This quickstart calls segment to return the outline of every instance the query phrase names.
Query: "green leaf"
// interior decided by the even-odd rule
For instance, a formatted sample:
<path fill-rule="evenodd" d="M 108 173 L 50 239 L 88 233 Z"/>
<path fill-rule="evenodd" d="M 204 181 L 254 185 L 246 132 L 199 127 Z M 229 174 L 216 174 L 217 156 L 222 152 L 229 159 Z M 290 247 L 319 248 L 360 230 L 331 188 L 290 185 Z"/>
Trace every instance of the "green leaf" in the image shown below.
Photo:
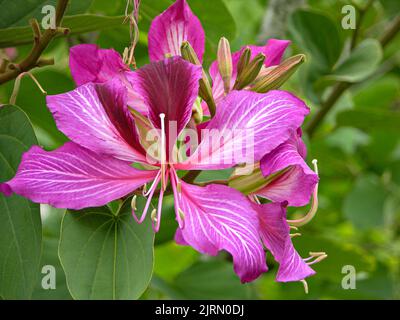
<path fill-rule="evenodd" d="M 41 226 L 39 205 L 33 203 L 22 197 L 15 195 L 7 197 L 0 193 L 0 295 L 5 299 L 30 299 L 37 278 L 40 260 L 41 248 Z M 32 145 L 37 144 L 33 129 L 25 113 L 15 106 L 8 105 L 0 107 L 0 182 L 8 181 L 14 176 L 21 159 L 22 154 L 28 150 Z"/>
<path fill-rule="evenodd" d="M 394 112 L 381 110 L 368 109 L 362 110 L 358 109 L 356 110 L 349 110 L 338 114 L 337 118 L 337 122 L 338 126 L 349 126 L 354 127 L 365 130 L 377 129 L 381 129 L 387 131 L 391 131 L 398 132 L 400 121 L 400 115 L 398 112 Z"/>
<path fill-rule="evenodd" d="M 183 271 L 190 265 L 198 259 L 199 253 L 188 246 L 182 246 L 178 245 L 173 241 L 168 242 L 155 247 L 155 264 L 154 273 L 161 277 L 165 280 L 172 281 L 174 277 Z"/>
<path fill-rule="evenodd" d="M 41 19 L 48 13 L 43 14 L 42 9 L 44 6 L 49 5 L 56 7 L 57 0 L 8 0 L 0 2 L 0 28 L 7 28 L 11 27 L 28 25 L 30 18 L 36 18 L 40 24 Z M 90 6 L 93 0 L 81 0 L 79 1 L 70 1 L 69 5 L 66 12 L 67 15 L 73 15 L 85 12 Z"/>
<path fill-rule="evenodd" d="M 39 277 L 32 298 L 36 300 L 68 300 L 72 299 L 67 287 L 65 273 L 61 266 L 58 255 L 58 246 L 60 235 L 60 231 L 62 218 L 66 210 L 64 209 L 58 209 L 45 205 L 41 205 L 41 209 L 43 230 L 43 244 L 40 268 L 41 269 L 45 266 L 52 266 L 55 268 L 56 276 L 56 289 L 44 289 L 42 286 L 42 280 L 45 275 L 39 269 Z"/>
<path fill-rule="evenodd" d="M 325 69 L 330 69 L 337 61 L 341 53 L 343 45 L 336 23 L 323 14 L 315 11 L 300 9 L 292 14 L 289 20 L 289 31 L 293 37 L 295 43 L 310 54 L 314 63 Z"/>
<path fill-rule="evenodd" d="M 177 276 L 173 282 L 173 288 L 179 292 L 186 299 L 250 299 L 254 298 L 253 287 L 249 284 L 242 284 L 237 276 L 233 271 L 232 263 L 230 262 L 222 261 L 213 259 L 208 261 L 198 262 L 187 269 Z"/>
<path fill-rule="evenodd" d="M 382 49 L 379 42 L 373 39 L 368 39 L 359 44 L 352 53 L 334 69 L 332 74 L 326 76 L 326 79 L 330 80 L 352 82 L 359 82 L 363 80 L 375 72 L 382 58 Z"/>
<path fill-rule="evenodd" d="M 135 299 L 139 298 L 150 282 L 153 269 L 153 249 L 154 235 L 148 218 L 142 225 L 136 223 L 131 215 L 130 204 L 128 200 L 117 216 L 111 213 L 107 207 L 86 209 L 81 211 L 67 211 L 63 219 L 59 247 L 60 260 L 66 275 L 69 290 L 74 299 Z"/>
<path fill-rule="evenodd" d="M 64 17 L 62 26 L 70 29 L 70 35 L 75 35 L 95 31 L 121 26 L 125 16 L 117 16 L 113 17 L 90 14 L 83 14 L 81 15 L 68 16 Z M 25 26 L 27 27 L 16 27 L 5 29 L 0 29 L 0 48 L 11 47 L 31 43 L 32 43 L 33 39 L 31 27 Z"/>
<path fill-rule="evenodd" d="M 382 226 L 384 221 L 384 205 L 387 194 L 384 187 L 378 177 L 372 174 L 368 174 L 358 178 L 352 190 L 345 199 L 343 205 L 343 211 L 345 215 L 353 224 L 356 228 L 365 229 Z"/>

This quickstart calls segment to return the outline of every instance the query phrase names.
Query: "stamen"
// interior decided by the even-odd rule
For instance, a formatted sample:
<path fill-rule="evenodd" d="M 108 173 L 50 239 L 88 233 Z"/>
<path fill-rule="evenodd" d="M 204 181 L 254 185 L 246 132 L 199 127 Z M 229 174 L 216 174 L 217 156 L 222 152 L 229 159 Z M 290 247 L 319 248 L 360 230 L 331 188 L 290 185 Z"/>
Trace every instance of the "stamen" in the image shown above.
<path fill-rule="evenodd" d="M 143 186 L 142 192 L 143 196 L 147 191 L 147 184 L 146 182 Z"/>
<path fill-rule="evenodd" d="M 292 238 L 297 237 L 303 235 L 300 233 L 293 233 L 295 234 L 290 234 L 291 239 Z"/>
<path fill-rule="evenodd" d="M 288 223 L 293 225 L 294 226 L 299 227 L 304 225 L 308 223 L 312 220 L 316 213 L 318 209 L 318 183 L 317 183 L 314 190 L 312 197 L 312 202 L 311 207 L 309 211 L 303 218 L 295 220 L 287 220 Z M 318 174 L 318 170 L 317 161 L 315 158 L 312 162 L 314 166 L 314 171 L 317 175 Z"/>
<path fill-rule="evenodd" d="M 153 182 L 153 183 L 146 196 L 148 195 L 148 200 L 147 198 L 146 204 L 141 217 L 138 220 L 138 218 L 134 212 L 132 210 L 133 216 L 135 218 L 136 222 L 141 223 L 145 220 L 147 213 L 149 207 L 153 196 L 158 184 L 160 181 L 160 170 L 159 172 Z"/>
<path fill-rule="evenodd" d="M 185 227 L 184 219 L 181 215 L 180 211 L 183 213 L 179 207 L 179 201 L 181 190 L 178 192 L 177 187 L 180 183 L 175 170 L 172 165 L 171 167 L 171 172 L 172 170 L 171 179 L 171 184 L 173 191 L 174 201 L 174 205 L 176 217 L 176 219 L 178 222 L 179 226 L 181 229 Z"/>
<path fill-rule="evenodd" d="M 297 231 L 299 229 L 297 227 L 293 226 L 289 226 L 289 228 Z"/>
<path fill-rule="evenodd" d="M 166 114 L 162 113 L 159 115 L 161 122 L 161 172 L 162 176 L 161 177 L 161 187 L 165 192 L 166 186 L 165 176 L 166 172 L 166 142 L 165 119 L 165 115 Z"/>
<path fill-rule="evenodd" d="M 149 190 L 147 191 L 146 192 L 144 188 L 143 191 L 143 196 L 146 197 L 150 194 L 153 188 L 156 188 L 157 184 L 158 184 L 161 173 L 161 171 L 159 171 L 156 176 Z M 146 188 L 147 190 L 147 187 Z"/>
<path fill-rule="evenodd" d="M 299 280 L 303 283 L 304 289 L 306 294 L 310 293 L 309 292 L 308 284 L 304 278 L 303 280 Z"/>
<path fill-rule="evenodd" d="M 134 195 L 131 201 L 131 206 L 132 210 L 136 211 L 137 210 L 136 205 L 136 201 L 137 197 L 138 196 Z"/>
<path fill-rule="evenodd" d="M 159 196 L 157 212 L 157 216 L 154 215 L 156 214 L 155 210 L 153 210 L 152 215 L 152 219 L 153 223 L 152 224 L 153 230 L 156 234 L 159 231 L 160 227 L 161 220 L 162 206 L 164 193 L 164 189 L 162 188 L 161 188 Z M 167 177 L 166 178 L 167 180 Z"/>
<path fill-rule="evenodd" d="M 307 262 L 308 265 L 312 265 L 317 263 L 323 260 L 329 256 L 324 252 L 310 252 L 310 257 L 303 259 L 303 261 Z M 315 260 L 311 261 L 310 260 L 314 259 L 315 257 Z M 308 262 L 309 261 L 311 262 Z"/>

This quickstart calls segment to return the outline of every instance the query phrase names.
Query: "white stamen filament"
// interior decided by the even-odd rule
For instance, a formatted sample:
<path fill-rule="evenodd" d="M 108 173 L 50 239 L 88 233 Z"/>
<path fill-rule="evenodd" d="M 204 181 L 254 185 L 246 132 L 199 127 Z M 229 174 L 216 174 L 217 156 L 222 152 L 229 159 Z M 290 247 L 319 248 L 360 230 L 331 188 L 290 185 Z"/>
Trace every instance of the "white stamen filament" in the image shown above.
<path fill-rule="evenodd" d="M 287 222 L 293 226 L 298 227 L 302 226 L 310 222 L 313 218 L 317 212 L 318 208 L 318 183 L 317 183 L 314 190 L 312 197 L 312 202 L 311 207 L 309 211 L 303 218 L 295 220 L 287 220 Z M 318 170 L 317 161 L 315 158 L 312 162 L 314 166 L 314 171 L 317 175 L 318 174 Z"/>

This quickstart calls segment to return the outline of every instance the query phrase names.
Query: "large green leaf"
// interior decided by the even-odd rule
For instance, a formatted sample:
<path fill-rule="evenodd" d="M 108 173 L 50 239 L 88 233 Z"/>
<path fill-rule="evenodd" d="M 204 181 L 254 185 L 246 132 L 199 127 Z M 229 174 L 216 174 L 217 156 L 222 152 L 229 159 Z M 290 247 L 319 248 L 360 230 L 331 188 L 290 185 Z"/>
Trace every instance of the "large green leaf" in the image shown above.
<path fill-rule="evenodd" d="M 233 272 L 232 263 L 216 258 L 211 258 L 205 261 L 198 261 L 179 274 L 171 281 L 168 276 L 162 278 L 157 275 L 152 279 L 151 288 L 156 290 L 171 299 L 217 299 L 221 300 L 246 299 L 254 299 L 256 296 L 254 288 L 251 284 L 241 284 L 237 275 Z M 189 264 L 192 261 L 188 260 Z"/>
<path fill-rule="evenodd" d="M 382 226 L 384 221 L 384 205 L 387 194 L 381 182 L 377 176 L 370 174 L 369 175 L 365 175 L 358 178 L 352 190 L 345 199 L 343 205 L 343 211 L 345 215 L 353 224 L 356 228 L 365 229 Z"/>
<path fill-rule="evenodd" d="M 4 0 L 0 2 L 0 28 L 6 28 L 18 26 L 23 26 L 28 24 L 31 18 L 36 18 L 39 22 L 46 15 L 42 13 L 42 8 L 47 5 L 51 5 L 55 7 L 57 3 L 57 0 Z M 82 0 L 78 1 L 70 1 L 66 13 L 68 15 L 73 15 L 85 12 L 90 6 L 93 0 Z"/>
<path fill-rule="evenodd" d="M 173 282 L 173 287 L 186 299 L 250 299 L 254 298 L 253 287 L 249 284 L 241 284 L 241 283 L 238 277 L 233 271 L 232 263 L 213 259 L 208 261 L 199 262 L 190 267 L 177 276 Z"/>
<path fill-rule="evenodd" d="M 59 241 L 61 224 L 62 218 L 66 210 L 64 209 L 58 209 L 45 205 L 41 205 L 42 224 L 43 234 L 43 245 L 39 277 L 32 298 L 36 300 L 67 300 L 72 299 L 67 287 L 65 275 L 60 263 L 58 255 L 58 245 Z M 51 266 L 55 268 L 56 275 L 55 289 L 44 289 L 42 286 L 42 280 L 48 274 L 43 274 L 41 271 L 44 266 Z"/>
<path fill-rule="evenodd" d="M 312 57 L 313 63 L 317 64 L 325 69 L 332 68 L 340 56 L 343 45 L 337 26 L 337 24 L 328 17 L 321 13 L 314 11 L 302 9 L 299 9 L 292 14 L 289 20 L 289 30 L 293 37 L 295 44 L 299 45 L 302 49 L 308 52 Z"/>
<path fill-rule="evenodd" d="M 70 28 L 70 35 L 75 35 L 110 28 L 121 26 L 125 17 L 121 16 L 117 16 L 113 17 L 90 14 L 80 14 L 82 15 L 66 16 L 63 20 L 63 27 Z M 0 48 L 16 46 L 31 43 L 33 39 L 31 27 L 25 26 L 23 27 L 16 27 L 5 29 L 0 29 Z"/>
<path fill-rule="evenodd" d="M 26 199 L 16 195 L 7 197 L 0 193 L 0 296 L 6 299 L 30 299 L 37 278 L 40 260 L 41 248 L 41 226 L 39 205 L 32 203 Z M 5 182 L 14 176 L 21 159 L 22 154 L 28 150 L 32 145 L 37 143 L 32 127 L 26 115 L 18 107 L 7 105 L 0 108 L 0 181 Z"/>
<path fill-rule="evenodd" d="M 372 74 L 377 68 L 382 57 L 382 50 L 380 44 L 377 40 L 371 39 L 367 39 L 361 43 L 352 53 L 333 70 L 332 74 L 328 75 L 326 78 L 330 80 L 352 82 L 358 82 L 363 80 Z"/>
<path fill-rule="evenodd" d="M 148 218 L 142 225 L 137 224 L 131 215 L 130 206 L 127 202 L 117 215 L 112 214 L 107 207 L 86 209 L 81 211 L 68 211 L 64 216 L 62 224 L 59 248 L 59 256 L 66 275 L 68 288 L 74 299 L 138 299 L 149 284 L 153 269 L 153 249 L 154 235 Z"/>

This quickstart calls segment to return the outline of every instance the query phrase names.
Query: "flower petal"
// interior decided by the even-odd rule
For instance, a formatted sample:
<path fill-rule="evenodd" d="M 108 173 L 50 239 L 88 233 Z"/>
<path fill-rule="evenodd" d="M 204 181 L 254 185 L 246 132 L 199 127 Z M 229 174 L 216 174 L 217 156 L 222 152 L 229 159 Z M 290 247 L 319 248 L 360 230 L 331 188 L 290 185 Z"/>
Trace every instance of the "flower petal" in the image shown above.
<path fill-rule="evenodd" d="M 59 130 L 66 134 L 71 140 L 95 152 L 113 156 L 119 159 L 132 162 L 137 161 L 145 161 L 145 152 L 140 144 L 134 121 L 126 106 L 126 90 L 119 81 L 120 80 L 116 79 L 104 84 L 95 84 L 91 83 L 81 86 L 74 90 L 63 94 L 47 96 L 47 103 L 49 108 L 52 112 Z"/>
<path fill-rule="evenodd" d="M 264 244 L 273 255 L 276 261 L 280 264 L 276 280 L 280 282 L 299 281 L 315 274 L 315 271 L 309 267 L 307 263 L 302 259 L 293 246 L 290 235 L 290 229 L 286 220 L 286 209 L 281 203 L 270 203 L 269 204 L 259 205 L 254 204 L 254 208 L 257 210 L 260 223 L 260 233 Z"/>
<path fill-rule="evenodd" d="M 187 0 L 178 0 L 161 14 L 154 19 L 150 27 L 149 32 L 148 41 L 150 60 L 153 61 L 163 60 L 166 54 L 171 54 L 173 57 L 181 54 L 180 48 L 183 41 L 188 41 L 194 49 L 201 62 L 205 48 L 205 34 L 199 19 L 194 15 L 186 1 Z"/>
<path fill-rule="evenodd" d="M 221 250 L 226 250 L 233 255 L 234 269 L 244 283 L 256 279 L 259 275 L 267 270 L 264 251 L 259 238 L 257 214 L 252 208 L 250 202 L 239 192 L 224 185 L 209 185 L 205 187 L 199 187 L 182 182 L 179 198 L 179 207 L 184 214 L 184 226 L 176 236 L 179 243 L 187 243 L 200 252 L 214 256 Z"/>
<path fill-rule="evenodd" d="M 295 133 L 285 142 L 268 154 L 264 156 L 260 162 L 261 169 L 264 176 L 269 176 L 289 167 L 289 170 L 279 175 L 270 183 L 262 189 L 256 192 L 257 195 L 263 196 L 275 202 L 280 202 L 287 201 L 290 206 L 303 206 L 309 203 L 312 194 L 319 179 L 317 174 L 308 167 L 301 154 L 304 154 L 305 146 L 299 135 Z"/>
<path fill-rule="evenodd" d="M 70 59 L 69 63 L 72 76 L 78 86 L 91 82 L 100 83 L 105 82 L 117 76 L 124 71 L 129 71 L 129 69 L 123 62 L 119 53 L 112 49 L 99 49 L 95 44 L 82 44 L 71 47 L 70 51 Z"/>
<path fill-rule="evenodd" d="M 254 163 L 258 161 L 265 155 L 289 138 L 290 134 L 301 125 L 309 110 L 302 100 L 285 91 L 273 91 L 263 94 L 243 90 L 231 92 L 218 106 L 217 112 L 214 118 L 210 120 L 206 128 L 208 131 L 202 131 L 202 140 L 194 154 L 184 163 L 175 166 L 180 169 L 218 169 L 227 168 L 240 163 Z"/>
<path fill-rule="evenodd" d="M 106 156 L 101 156 L 72 142 L 68 142 L 57 150 L 48 152 L 37 146 L 32 147 L 29 151 L 24 154 L 16 175 L 12 180 L 0 185 L 0 190 L 6 193 L 14 192 L 35 202 L 49 204 L 58 208 L 80 209 L 87 207 L 102 206 L 113 200 L 123 197 L 150 180 L 154 179 L 157 171 L 144 171 L 133 168 L 125 162 Z"/>
<path fill-rule="evenodd" d="M 157 129 L 161 128 L 160 114 L 164 113 L 166 117 L 167 138 L 169 137 L 168 130 L 168 122 L 177 121 L 177 133 L 179 133 L 186 125 L 190 119 L 193 105 L 198 94 L 199 81 L 202 76 L 201 66 L 196 66 L 186 61 L 179 57 L 175 57 L 161 61 L 151 63 L 137 70 L 132 77 L 132 82 L 147 104 L 149 111 L 149 118 Z"/>

